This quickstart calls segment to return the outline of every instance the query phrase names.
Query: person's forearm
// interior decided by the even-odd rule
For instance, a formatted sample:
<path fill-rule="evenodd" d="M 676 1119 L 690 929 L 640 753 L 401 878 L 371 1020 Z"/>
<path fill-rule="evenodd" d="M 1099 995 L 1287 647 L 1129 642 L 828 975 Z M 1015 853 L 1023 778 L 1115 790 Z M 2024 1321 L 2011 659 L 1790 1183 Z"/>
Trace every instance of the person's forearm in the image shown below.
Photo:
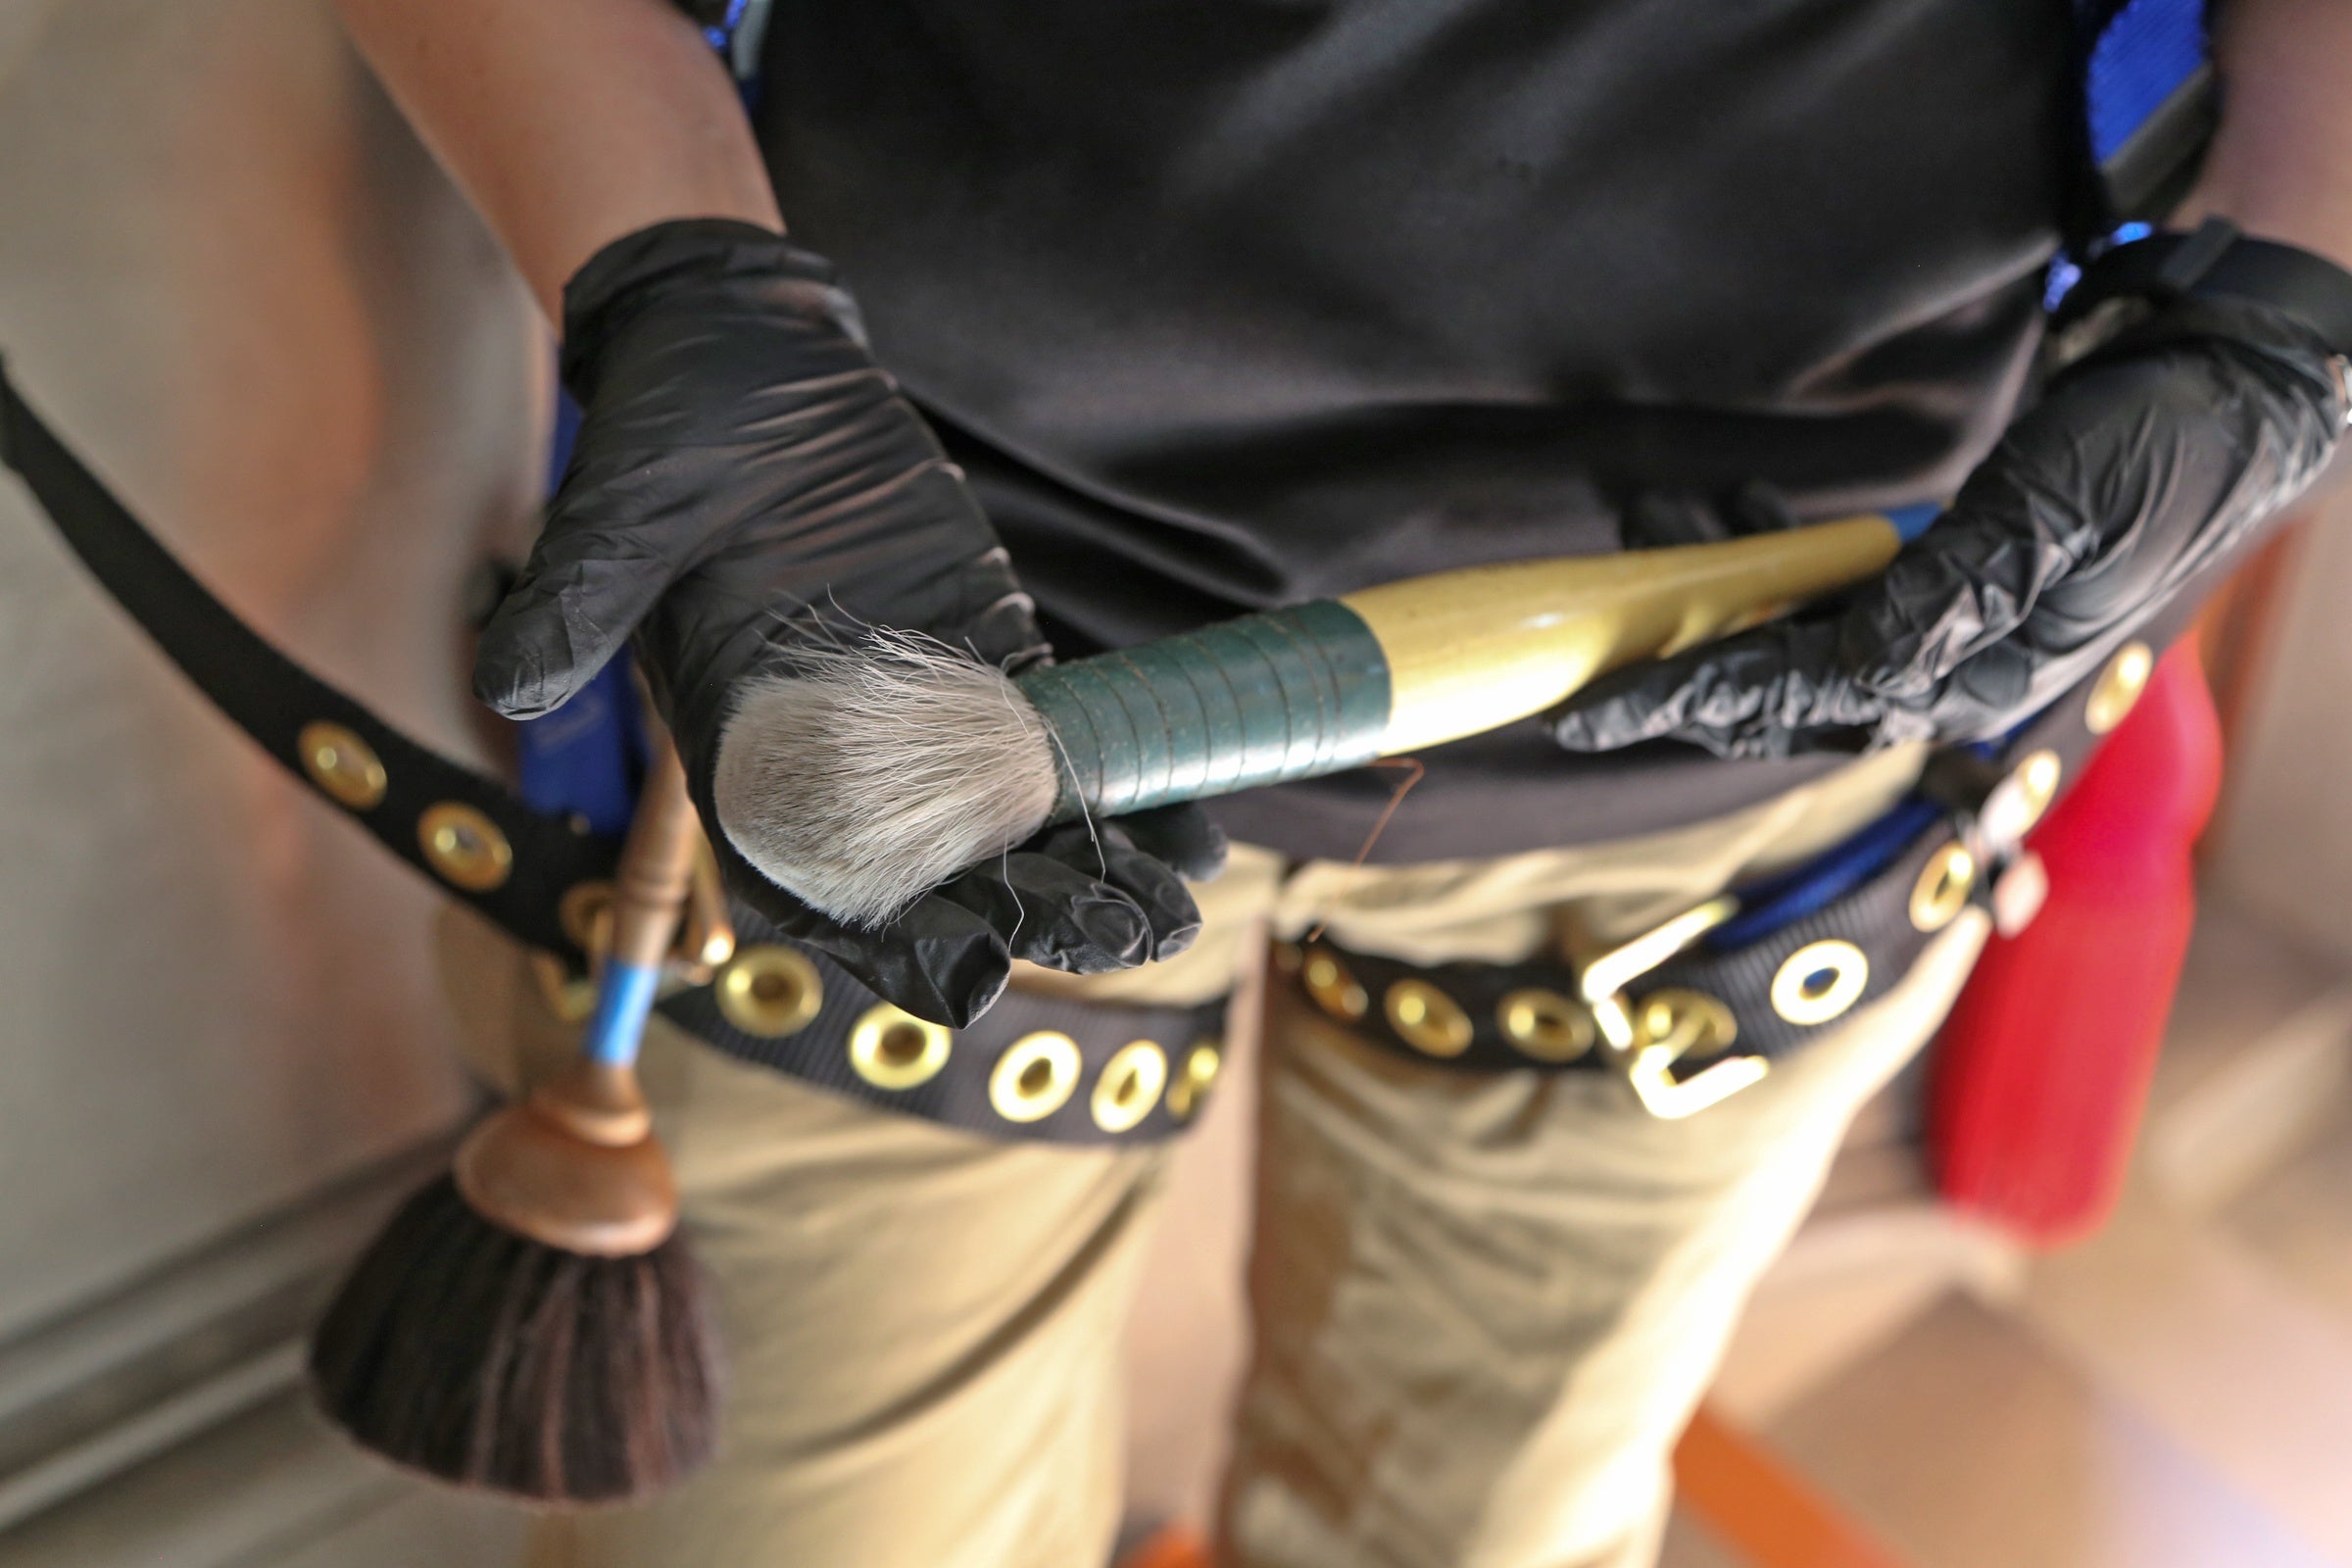
<path fill-rule="evenodd" d="M 552 320 L 560 320 L 562 287 L 581 264 L 610 241 L 667 219 L 719 216 L 782 229 L 772 191 L 728 75 L 689 20 L 661 0 L 337 0 L 355 42 L 413 124 L 497 231 Z"/>
<path fill-rule="evenodd" d="M 2225 9 L 2219 47 L 2225 93 L 2223 121 L 2199 184 L 2180 216 L 2185 222 L 2215 215 L 2228 218 L 2252 234 L 2296 244 L 2352 269 L 2352 5 L 2342 0 L 2234 0 Z"/>

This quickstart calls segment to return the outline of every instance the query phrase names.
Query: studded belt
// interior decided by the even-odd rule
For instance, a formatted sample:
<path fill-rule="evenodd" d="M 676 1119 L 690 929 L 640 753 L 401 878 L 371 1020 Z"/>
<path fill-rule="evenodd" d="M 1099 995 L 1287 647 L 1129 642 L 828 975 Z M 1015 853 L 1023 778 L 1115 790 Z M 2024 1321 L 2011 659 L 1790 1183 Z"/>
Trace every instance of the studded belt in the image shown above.
<path fill-rule="evenodd" d="M 1900 979 L 1931 934 L 1973 899 L 2021 906 L 2034 865 L 2020 840 L 2139 692 L 2160 647 L 2202 596 L 2193 585 L 2151 629 L 1992 757 L 1949 751 L 1931 764 L 1918 831 L 1888 832 L 1793 886 L 1734 891 L 1577 965 L 1414 967 L 1323 945 L 1298 956 L 1295 970 L 1321 1006 L 1405 1052 L 1468 1068 L 1616 1069 L 1654 1112 L 1685 1115 L 1763 1076 L 1772 1060 Z M 532 808 L 501 785 L 414 741 L 279 652 L 220 603 L 23 403 L 0 366 L 0 459 L 19 472 L 91 574 L 219 709 L 298 778 L 417 870 L 541 954 L 547 994 L 558 1010 L 581 1005 L 599 896 L 609 890 L 619 843 Z M 1194 1118 L 1220 1065 L 1220 1008 L 1149 1008 L 1008 995 L 975 1026 L 952 1032 L 886 1004 L 821 952 L 787 938 L 741 905 L 731 906 L 733 940 L 689 954 L 696 980 L 658 1004 L 667 1018 L 721 1051 L 876 1104 L 993 1134 L 1077 1144 L 1166 1138 Z"/>
<path fill-rule="evenodd" d="M 1916 795 L 1839 846 L 1790 872 L 1706 900 L 1622 944 L 1553 962 L 1415 964 L 1319 942 L 1278 953 L 1278 966 L 1326 1013 L 1399 1054 L 1470 1070 L 1519 1069 L 1607 1071 L 1624 1079 L 1642 1107 L 1665 1119 L 1691 1115 L 1763 1079 L 1777 1061 L 1899 983 L 1935 936 L 1974 903 L 1988 908 L 1998 929 L 2013 935 L 2038 911 L 2047 881 L 2025 837 L 2072 784 L 2096 745 L 2133 707 L 2155 666 L 2155 650 L 2187 622 L 2199 596 L 2187 593 L 2085 680 L 1998 747 L 1945 749 L 1931 757 Z"/>
<path fill-rule="evenodd" d="M 222 605 L 23 403 L 0 366 L 0 460 L 17 470 L 87 569 L 211 702 L 301 781 L 454 897 L 539 953 L 542 989 L 558 1013 L 584 1017 L 599 905 L 609 898 L 619 843 L 533 808 L 500 784 L 413 740 L 284 655 Z M 747 907 L 735 904 L 687 942 L 690 983 L 658 1004 L 666 1018 L 721 1051 L 875 1104 L 988 1133 L 1077 1144 L 1163 1140 L 1195 1118 L 1219 1069 L 1222 1006 L 1164 1008 L 1068 1003 L 1010 992 L 975 1026 L 953 1032 L 890 1005 L 821 952 L 784 937 Z M 734 934 L 712 945 L 713 926 Z"/>

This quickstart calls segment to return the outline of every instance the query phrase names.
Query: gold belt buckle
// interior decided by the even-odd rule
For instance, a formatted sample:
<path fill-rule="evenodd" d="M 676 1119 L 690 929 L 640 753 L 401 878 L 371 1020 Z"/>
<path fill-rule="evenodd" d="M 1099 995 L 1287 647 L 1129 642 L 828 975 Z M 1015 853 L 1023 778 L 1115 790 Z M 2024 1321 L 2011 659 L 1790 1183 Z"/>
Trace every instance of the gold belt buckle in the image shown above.
<path fill-rule="evenodd" d="M 1629 987 L 1737 913 L 1738 901 L 1725 894 L 1700 905 L 1580 965 L 1579 993 L 1591 1011 L 1605 1054 L 1648 1113 L 1661 1119 L 1682 1119 L 1719 1103 L 1766 1077 L 1770 1062 L 1758 1055 L 1728 1056 L 1684 1081 L 1674 1077 L 1674 1064 L 1692 1052 L 1729 1045 L 1737 1026 L 1722 1003 L 1690 992 L 1662 991 L 1636 1003 L 1626 994 Z"/>

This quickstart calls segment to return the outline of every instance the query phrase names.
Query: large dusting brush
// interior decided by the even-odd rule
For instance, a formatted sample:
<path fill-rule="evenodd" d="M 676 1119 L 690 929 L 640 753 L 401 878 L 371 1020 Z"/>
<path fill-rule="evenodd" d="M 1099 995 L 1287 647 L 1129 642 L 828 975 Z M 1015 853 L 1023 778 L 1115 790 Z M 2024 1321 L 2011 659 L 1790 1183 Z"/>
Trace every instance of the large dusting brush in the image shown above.
<path fill-rule="evenodd" d="M 652 771 L 621 858 L 608 950 L 580 1061 L 478 1126 L 460 1149 L 453 1171 L 413 1198 L 356 1265 L 316 1333 L 309 1370 L 322 1409 L 362 1446 L 439 1479 L 544 1504 L 605 1503 L 654 1494 L 703 1464 L 714 1447 L 719 1391 L 716 1328 L 706 1283 L 678 1233 L 678 1196 L 634 1073 L 635 1054 L 687 891 L 699 830 L 676 759 L 664 749 Z"/>
<path fill-rule="evenodd" d="M 1143 646 L 1009 676 L 926 639 L 878 632 L 858 648 L 798 655 L 795 673 L 748 684 L 723 731 L 713 783 L 721 828 L 752 865 L 810 906 L 855 926 L 883 924 L 928 888 L 1052 825 L 1334 772 L 1501 726 L 1549 709 L 1603 671 L 1726 634 L 1885 569 L 1901 542 L 1890 520 L 1872 515 L 1702 546 L 1463 568 L 1229 621 Z"/>

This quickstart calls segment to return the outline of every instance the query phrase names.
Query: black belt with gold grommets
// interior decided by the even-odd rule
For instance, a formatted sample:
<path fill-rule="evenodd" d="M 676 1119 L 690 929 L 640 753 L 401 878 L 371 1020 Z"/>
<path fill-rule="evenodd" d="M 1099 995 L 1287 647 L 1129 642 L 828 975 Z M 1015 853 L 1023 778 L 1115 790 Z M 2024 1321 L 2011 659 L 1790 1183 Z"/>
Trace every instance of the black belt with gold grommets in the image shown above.
<path fill-rule="evenodd" d="M 1924 798 L 1795 877 L 1707 902 L 1633 941 L 1575 964 L 1413 966 L 1322 944 L 1301 955 L 1297 973 L 1320 1006 L 1400 1051 L 1466 1068 L 1617 1070 L 1654 1113 L 1684 1116 L 1757 1079 L 1777 1057 L 1894 985 L 1940 927 L 1971 900 L 2022 906 L 2035 866 L 2019 843 L 2145 683 L 2154 656 L 2201 599 L 2197 584 L 2104 668 L 1993 754 L 1949 750 L 1931 764 Z M 24 477 L 74 554 L 200 690 L 293 774 L 443 888 L 541 954 L 551 1005 L 567 1006 L 581 995 L 598 889 L 609 887 L 619 844 L 534 809 L 501 785 L 416 743 L 284 656 L 220 604 L 24 405 L 0 368 L 0 456 Z M 821 952 L 785 937 L 737 905 L 731 952 L 703 954 L 708 979 L 665 996 L 658 1010 L 714 1048 L 862 1101 L 990 1134 L 1092 1145 L 1166 1138 L 1196 1117 L 1221 1062 L 1222 1003 L 1185 1009 L 1069 1002 L 1011 992 L 977 1024 L 953 1032 L 889 1005 Z"/>
<path fill-rule="evenodd" d="M 584 1011 L 598 903 L 609 894 L 619 844 L 529 807 L 505 787 L 413 740 L 284 655 L 219 602 L 24 405 L 0 367 L 0 459 L 20 473 L 75 556 L 206 697 L 295 776 L 419 871 L 536 952 L 550 1006 Z M 716 1049 L 861 1101 L 989 1134 L 1080 1145 L 1165 1140 L 1197 1117 L 1221 1067 L 1222 1002 L 1195 1008 L 1068 1003 L 1014 991 L 970 1028 L 951 1032 L 888 1004 L 821 952 L 787 938 L 736 904 L 728 952 L 703 951 L 703 937 L 687 939 L 707 978 L 665 995 L 657 1010 Z"/>
<path fill-rule="evenodd" d="M 1324 1012 L 1403 1056 L 1469 1070 L 1536 1069 L 1611 1072 L 1625 1079 L 1643 1107 L 1663 1118 L 1690 1115 L 1764 1078 L 1774 1063 L 1900 983 L 1933 938 L 1973 903 L 1986 907 L 2004 933 L 2030 923 L 2047 884 L 2025 837 L 2074 782 L 2103 737 L 2125 718 L 2149 680 L 2160 649 L 2187 622 L 2208 584 L 2235 563 L 2216 564 L 2100 668 L 1997 747 L 1944 749 L 1931 758 L 1917 795 L 1806 865 L 1704 902 L 1627 941 L 1573 960 L 1420 965 L 1317 941 L 1280 953 L 1278 967 Z"/>

